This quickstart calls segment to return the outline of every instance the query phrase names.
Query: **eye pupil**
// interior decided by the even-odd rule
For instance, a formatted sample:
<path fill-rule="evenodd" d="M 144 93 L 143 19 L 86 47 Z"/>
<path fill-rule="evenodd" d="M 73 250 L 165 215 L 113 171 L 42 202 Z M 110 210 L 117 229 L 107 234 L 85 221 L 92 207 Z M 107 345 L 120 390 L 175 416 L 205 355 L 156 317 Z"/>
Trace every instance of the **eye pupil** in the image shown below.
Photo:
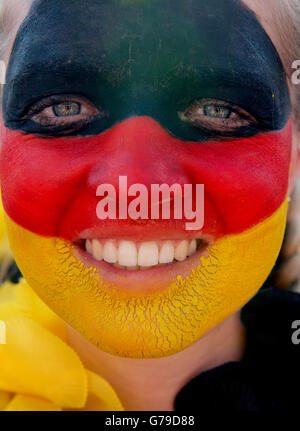
<path fill-rule="evenodd" d="M 53 106 L 53 110 L 55 115 L 58 117 L 67 117 L 76 115 L 80 114 L 81 107 L 79 103 L 75 102 L 64 102 Z"/>
<path fill-rule="evenodd" d="M 214 118 L 226 119 L 230 118 L 231 112 L 231 110 L 227 108 L 222 106 L 212 105 L 206 105 L 203 107 L 203 111 L 204 115 Z"/>

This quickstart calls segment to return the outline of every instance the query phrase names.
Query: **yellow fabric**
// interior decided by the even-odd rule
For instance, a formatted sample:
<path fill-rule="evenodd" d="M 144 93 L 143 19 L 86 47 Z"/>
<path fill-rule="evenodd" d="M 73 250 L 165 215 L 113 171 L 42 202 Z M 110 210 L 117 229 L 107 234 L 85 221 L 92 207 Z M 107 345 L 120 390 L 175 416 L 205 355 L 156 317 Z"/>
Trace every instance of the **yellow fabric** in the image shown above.
<path fill-rule="evenodd" d="M 14 395 L 8 392 L 0 390 L 0 411 L 3 411 L 9 403 L 13 396 Z"/>
<path fill-rule="evenodd" d="M 74 350 L 67 344 L 66 327 L 64 322 L 58 317 L 42 302 L 25 281 L 21 280 L 17 285 L 7 282 L 0 289 L 0 320 L 4 325 L 6 334 L 6 344 L 0 344 L 0 410 L 13 411 L 49 411 L 72 410 L 115 411 L 124 410 L 116 394 L 110 385 L 99 376 L 85 369 L 80 359 Z"/>
<path fill-rule="evenodd" d="M 35 321 L 48 330 L 59 337 L 63 340 L 67 339 L 66 325 L 50 308 L 46 306 L 27 284 L 24 279 L 21 279 L 19 283 L 15 285 L 9 282 L 3 284 L 0 289 L 0 315 L 2 320 L 5 320 L 12 316 L 21 315 L 29 318 Z"/>
<path fill-rule="evenodd" d="M 6 406 L 5 411 L 61 411 L 62 409 L 49 402 L 45 400 L 39 399 L 35 397 L 20 395 L 16 395 L 8 405 Z"/>

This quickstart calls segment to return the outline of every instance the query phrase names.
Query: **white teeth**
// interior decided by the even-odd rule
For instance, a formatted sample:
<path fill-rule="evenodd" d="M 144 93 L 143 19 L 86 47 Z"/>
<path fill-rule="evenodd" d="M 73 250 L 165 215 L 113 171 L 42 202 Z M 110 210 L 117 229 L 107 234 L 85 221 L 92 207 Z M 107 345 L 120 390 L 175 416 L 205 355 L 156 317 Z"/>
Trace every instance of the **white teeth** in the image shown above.
<path fill-rule="evenodd" d="M 103 258 L 106 262 L 111 263 L 117 263 L 118 261 L 118 251 L 113 241 L 106 241 L 104 245 L 103 252 Z"/>
<path fill-rule="evenodd" d="M 180 242 L 175 249 L 175 251 L 174 256 L 177 261 L 182 261 L 186 259 L 187 257 L 188 252 L 189 244 L 187 240 L 184 240 Z"/>
<path fill-rule="evenodd" d="M 119 265 L 127 266 L 129 267 L 133 267 L 137 266 L 137 249 L 135 243 L 130 241 L 121 241 L 119 245 L 118 256 L 118 261 Z"/>
<path fill-rule="evenodd" d="M 188 250 L 188 256 L 190 256 L 196 252 L 197 248 L 197 243 L 196 239 L 194 239 L 190 242 Z"/>
<path fill-rule="evenodd" d="M 159 258 L 159 263 L 161 264 L 165 264 L 173 262 L 174 258 L 174 246 L 172 242 L 170 241 L 166 241 L 162 246 L 160 251 Z"/>
<path fill-rule="evenodd" d="M 140 270 L 159 265 L 164 265 L 172 263 L 176 261 L 183 261 L 188 257 L 195 253 L 197 249 L 197 243 L 196 239 L 191 240 L 173 241 L 169 240 L 161 241 L 151 241 L 136 243 L 132 241 L 124 240 L 87 239 L 85 242 L 86 251 L 98 261 L 103 260 L 121 269 L 136 270 Z"/>
<path fill-rule="evenodd" d="M 92 243 L 88 238 L 86 241 L 86 249 L 88 253 L 92 255 L 93 254 Z"/>
<path fill-rule="evenodd" d="M 143 242 L 140 247 L 138 253 L 138 265 L 146 267 L 153 266 L 158 264 L 159 253 L 157 244 L 153 241 L 149 242 Z"/>
<path fill-rule="evenodd" d="M 103 258 L 103 247 L 101 243 L 97 239 L 93 239 L 92 242 L 92 253 L 95 259 L 99 261 L 101 261 Z"/>

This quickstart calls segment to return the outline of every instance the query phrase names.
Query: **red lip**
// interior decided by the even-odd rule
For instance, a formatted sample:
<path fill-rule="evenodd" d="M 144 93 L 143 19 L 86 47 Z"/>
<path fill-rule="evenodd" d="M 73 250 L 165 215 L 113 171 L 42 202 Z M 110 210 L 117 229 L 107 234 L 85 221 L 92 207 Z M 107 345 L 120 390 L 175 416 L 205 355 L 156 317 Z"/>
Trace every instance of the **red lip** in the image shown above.
<path fill-rule="evenodd" d="M 95 227 L 83 230 L 74 241 L 77 239 L 95 239 L 93 238 L 103 239 L 132 240 L 136 242 L 139 241 L 173 240 L 186 239 L 199 239 L 201 238 L 209 240 L 215 239 L 214 235 L 209 235 L 205 234 L 201 231 L 197 232 L 193 231 L 187 231 L 181 232 L 178 228 L 171 226 L 166 226 L 165 231 L 161 228 L 154 227 L 153 230 L 146 229 L 141 226 L 134 226 L 123 229 L 120 232 L 120 227 L 114 227 L 116 228 L 99 229 L 99 227 Z M 155 235 L 159 232 L 159 234 Z"/>

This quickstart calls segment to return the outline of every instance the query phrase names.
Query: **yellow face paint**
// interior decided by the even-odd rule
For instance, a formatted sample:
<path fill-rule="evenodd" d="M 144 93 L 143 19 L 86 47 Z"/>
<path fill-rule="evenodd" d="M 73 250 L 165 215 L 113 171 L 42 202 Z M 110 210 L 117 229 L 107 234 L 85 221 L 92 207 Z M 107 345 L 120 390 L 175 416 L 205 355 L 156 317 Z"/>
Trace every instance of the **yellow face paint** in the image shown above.
<path fill-rule="evenodd" d="M 75 255 L 73 246 L 65 240 L 42 237 L 22 228 L 6 216 L 6 220 L 11 247 L 18 265 L 29 284 L 44 301 L 52 309 L 88 340 L 106 352 L 124 357 L 135 358 L 157 358 L 177 353 L 195 342 L 210 329 L 243 306 L 257 292 L 273 267 L 279 252 L 283 238 L 286 220 L 287 199 L 272 216 L 250 229 L 240 234 L 230 235 L 218 240 L 210 247 L 208 257 L 199 257 L 199 264 L 184 278 L 177 276 L 164 291 L 147 294 L 135 294 L 131 291 L 122 290 L 105 282 L 96 268 L 86 266 Z"/>

